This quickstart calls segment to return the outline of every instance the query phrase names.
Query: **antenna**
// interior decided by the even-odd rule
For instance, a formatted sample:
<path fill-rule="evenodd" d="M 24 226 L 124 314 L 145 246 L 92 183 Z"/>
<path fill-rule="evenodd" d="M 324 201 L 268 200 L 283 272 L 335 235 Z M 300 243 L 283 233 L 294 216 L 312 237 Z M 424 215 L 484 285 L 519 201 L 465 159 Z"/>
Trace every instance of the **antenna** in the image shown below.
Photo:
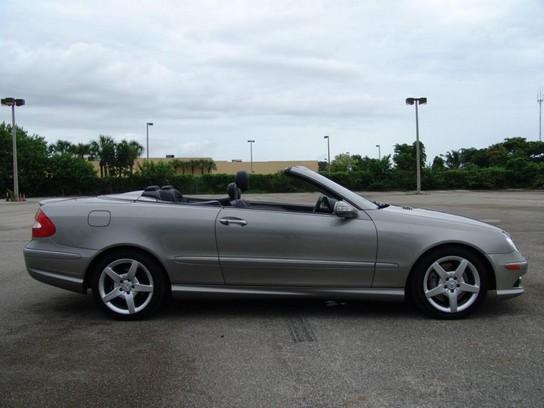
<path fill-rule="evenodd" d="M 539 141 L 542 142 L 542 103 L 544 99 L 543 98 L 543 94 L 542 90 L 538 90 L 540 91 L 537 94 L 537 101 L 539 105 Z"/>

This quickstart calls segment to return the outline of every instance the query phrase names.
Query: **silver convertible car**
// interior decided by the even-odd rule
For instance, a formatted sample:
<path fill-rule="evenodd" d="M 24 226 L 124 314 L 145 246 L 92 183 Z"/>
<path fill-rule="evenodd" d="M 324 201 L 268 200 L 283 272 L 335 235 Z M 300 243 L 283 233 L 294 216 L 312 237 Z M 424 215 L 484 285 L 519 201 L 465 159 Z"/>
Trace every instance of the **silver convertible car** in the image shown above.
<path fill-rule="evenodd" d="M 246 172 L 237 173 L 224 198 L 214 199 L 187 197 L 171 186 L 151 186 L 142 191 L 88 198 L 56 199 L 41 201 L 32 230 L 32 239 L 23 250 L 29 275 L 40 281 L 84 294 L 90 288 L 98 305 L 114 317 L 129 319 L 139 318 L 157 310 L 167 297 L 176 292 L 195 295 L 314 296 L 329 298 L 407 299 L 425 313 L 440 318 L 457 318 L 466 316 L 480 305 L 488 293 L 499 298 L 508 298 L 523 294 L 521 277 L 527 270 L 527 263 L 506 231 L 476 220 L 433 211 L 375 203 L 304 167 L 291 167 L 284 172 L 307 190 L 319 191 L 315 205 L 244 200 L 242 193 L 248 188 L 249 178 Z"/>

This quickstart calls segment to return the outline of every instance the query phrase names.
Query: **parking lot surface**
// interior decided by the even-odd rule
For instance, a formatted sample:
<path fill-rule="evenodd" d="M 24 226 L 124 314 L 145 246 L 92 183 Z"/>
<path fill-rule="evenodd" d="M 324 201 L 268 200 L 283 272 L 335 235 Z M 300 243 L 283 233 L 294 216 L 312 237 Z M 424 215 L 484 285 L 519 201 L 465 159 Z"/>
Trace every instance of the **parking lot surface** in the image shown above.
<path fill-rule="evenodd" d="M 24 267 L 22 249 L 29 236 L 38 201 L 0 204 L 0 407 L 90 406 L 271 407 L 360 407 L 383 406 L 454 407 L 543 406 L 544 391 L 544 192 L 474 192 L 452 191 L 416 195 L 405 193 L 372 193 L 365 196 L 379 201 L 441 210 L 486 221 L 509 231 L 530 264 L 524 283 L 526 292 L 523 296 L 504 302 L 489 302 L 471 318 L 455 321 L 442 321 L 425 318 L 403 303 L 391 303 L 324 300 L 232 299 L 196 300 L 177 298 L 157 316 L 146 321 L 124 322 L 111 320 L 100 313 L 89 294 L 84 296 L 45 285 L 30 278 Z M 289 197 L 313 202 L 313 195 L 300 194 Z M 272 200 L 283 199 L 286 195 L 277 194 L 258 197 Z"/>

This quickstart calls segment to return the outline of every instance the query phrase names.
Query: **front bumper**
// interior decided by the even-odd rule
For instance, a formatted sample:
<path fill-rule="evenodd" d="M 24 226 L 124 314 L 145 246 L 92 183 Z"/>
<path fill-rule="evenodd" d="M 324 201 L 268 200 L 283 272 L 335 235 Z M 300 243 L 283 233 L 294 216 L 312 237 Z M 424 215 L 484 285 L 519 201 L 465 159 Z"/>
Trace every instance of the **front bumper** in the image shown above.
<path fill-rule="evenodd" d="M 81 293 L 86 292 L 85 281 L 85 276 L 90 260 L 95 256 L 95 251 L 83 249 L 59 246 L 47 239 L 31 240 L 23 250 L 26 267 L 30 276 L 39 281 L 61 288 Z"/>
<path fill-rule="evenodd" d="M 498 299 L 506 299 L 515 297 L 524 293 L 524 289 L 522 283 L 522 277 L 528 270 L 528 262 L 519 252 L 515 251 L 508 254 L 490 254 L 489 257 L 495 273 L 495 277 L 496 285 L 495 289 L 490 291 L 490 294 L 495 294 Z"/>

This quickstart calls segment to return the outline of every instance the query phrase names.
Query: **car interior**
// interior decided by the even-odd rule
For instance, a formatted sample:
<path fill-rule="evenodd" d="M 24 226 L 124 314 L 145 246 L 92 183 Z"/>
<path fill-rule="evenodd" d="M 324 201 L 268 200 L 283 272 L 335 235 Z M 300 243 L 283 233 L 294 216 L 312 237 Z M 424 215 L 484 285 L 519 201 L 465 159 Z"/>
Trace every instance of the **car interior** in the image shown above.
<path fill-rule="evenodd" d="M 163 203 L 181 204 L 188 205 L 233 207 L 243 209 L 313 213 L 329 214 L 333 213 L 335 203 L 342 198 L 334 196 L 331 192 L 322 191 L 319 187 L 303 180 L 301 180 L 320 192 L 319 196 L 316 202 L 313 206 L 304 204 L 252 201 L 245 200 L 242 195 L 249 187 L 249 174 L 245 171 L 238 171 L 235 176 L 234 181 L 228 184 L 226 190 L 227 196 L 219 199 L 202 198 L 191 196 L 185 196 L 178 190 L 171 185 L 166 185 L 161 187 L 157 185 L 152 185 L 145 188 L 141 197 L 151 198 Z"/>

